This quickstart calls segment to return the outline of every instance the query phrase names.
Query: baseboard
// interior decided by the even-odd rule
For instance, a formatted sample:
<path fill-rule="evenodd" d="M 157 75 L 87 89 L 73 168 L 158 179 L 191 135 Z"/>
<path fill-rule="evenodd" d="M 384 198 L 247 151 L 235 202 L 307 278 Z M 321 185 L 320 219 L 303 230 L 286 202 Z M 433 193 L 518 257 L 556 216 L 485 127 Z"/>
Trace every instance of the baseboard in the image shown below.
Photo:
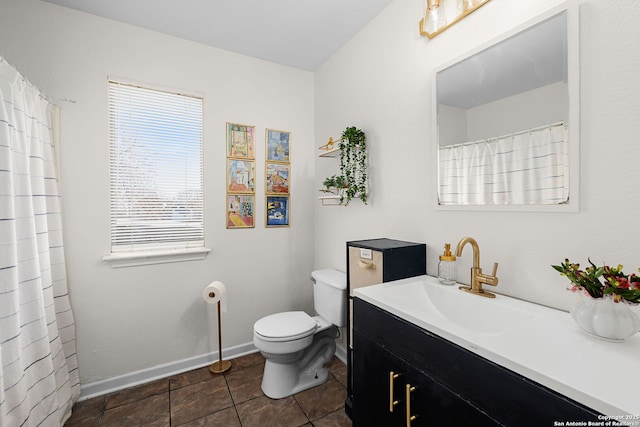
<path fill-rule="evenodd" d="M 164 364 L 95 382 L 86 383 L 81 385 L 81 393 L 79 401 L 88 399 L 149 382 L 209 365 L 218 360 L 218 351 L 201 355 Z M 222 350 L 225 360 L 231 359 L 254 353 L 258 351 L 252 343 L 247 343 Z M 346 365 L 346 348 L 341 342 L 337 342 L 335 356 Z"/>
<path fill-rule="evenodd" d="M 79 400 L 83 400 L 107 394 L 126 388 L 146 383 L 155 380 L 207 366 L 218 360 L 218 351 L 209 353 L 156 366 L 107 379 L 88 383 L 81 385 L 81 394 Z M 236 358 L 244 355 L 253 353 L 258 351 L 252 343 L 244 344 L 224 349 L 223 354 L 225 360 Z"/>

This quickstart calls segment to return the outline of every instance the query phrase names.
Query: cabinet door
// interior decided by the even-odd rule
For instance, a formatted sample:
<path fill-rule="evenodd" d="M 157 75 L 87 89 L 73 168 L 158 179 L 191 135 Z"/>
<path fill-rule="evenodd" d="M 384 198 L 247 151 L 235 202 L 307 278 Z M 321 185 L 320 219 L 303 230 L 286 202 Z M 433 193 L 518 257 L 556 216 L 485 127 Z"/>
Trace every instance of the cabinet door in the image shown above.
<path fill-rule="evenodd" d="M 404 411 L 408 417 L 416 417 L 405 425 L 413 427 L 442 426 L 457 426 L 492 427 L 502 425 L 463 398 L 436 381 L 430 376 L 408 365 L 405 367 L 406 379 L 403 383 L 405 395 L 403 399 L 406 403 L 408 397 L 409 404 Z"/>
<path fill-rule="evenodd" d="M 405 406 L 404 397 L 405 374 L 403 362 L 385 349 L 358 332 L 354 330 L 353 371 L 353 402 L 352 415 L 353 427 L 388 427 L 403 426 Z"/>

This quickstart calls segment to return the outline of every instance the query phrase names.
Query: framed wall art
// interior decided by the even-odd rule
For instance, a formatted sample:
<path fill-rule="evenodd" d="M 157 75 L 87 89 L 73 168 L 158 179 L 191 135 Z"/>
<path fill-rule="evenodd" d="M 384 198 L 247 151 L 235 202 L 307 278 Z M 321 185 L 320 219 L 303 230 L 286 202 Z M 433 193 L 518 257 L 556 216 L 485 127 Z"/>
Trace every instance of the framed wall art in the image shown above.
<path fill-rule="evenodd" d="M 255 227 L 255 195 L 229 194 L 227 196 L 227 212 L 226 216 L 227 220 L 227 228 L 251 228 Z"/>
<path fill-rule="evenodd" d="M 255 160 L 248 160 L 232 158 L 228 158 L 227 163 L 227 193 L 248 193 L 252 194 L 255 193 Z"/>
<path fill-rule="evenodd" d="M 288 196 L 266 196 L 266 227 L 288 227 L 289 223 L 290 205 Z"/>
<path fill-rule="evenodd" d="M 289 179 L 290 165 L 287 163 L 275 163 L 267 162 L 265 167 L 266 173 L 266 194 L 289 194 Z"/>
<path fill-rule="evenodd" d="M 275 162 L 289 162 L 290 152 L 290 138 L 291 132 L 270 129 L 266 129 L 266 161 Z"/>
<path fill-rule="evenodd" d="M 255 127 L 253 126 L 227 122 L 227 157 L 251 159 L 255 159 Z"/>

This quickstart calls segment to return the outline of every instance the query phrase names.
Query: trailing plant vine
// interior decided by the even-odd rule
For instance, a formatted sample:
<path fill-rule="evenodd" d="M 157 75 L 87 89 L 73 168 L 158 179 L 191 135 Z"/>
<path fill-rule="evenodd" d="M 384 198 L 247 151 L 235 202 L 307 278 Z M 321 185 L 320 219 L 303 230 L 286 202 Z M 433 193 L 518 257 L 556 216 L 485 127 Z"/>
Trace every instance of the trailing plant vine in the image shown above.
<path fill-rule="evenodd" d="M 340 166 L 341 174 L 344 178 L 345 186 L 345 190 L 341 193 L 340 204 L 348 205 L 351 199 L 358 196 L 367 205 L 367 167 L 366 138 L 365 133 L 361 130 L 354 127 L 347 127 L 342 134 L 342 138 L 339 145 L 340 149 Z"/>

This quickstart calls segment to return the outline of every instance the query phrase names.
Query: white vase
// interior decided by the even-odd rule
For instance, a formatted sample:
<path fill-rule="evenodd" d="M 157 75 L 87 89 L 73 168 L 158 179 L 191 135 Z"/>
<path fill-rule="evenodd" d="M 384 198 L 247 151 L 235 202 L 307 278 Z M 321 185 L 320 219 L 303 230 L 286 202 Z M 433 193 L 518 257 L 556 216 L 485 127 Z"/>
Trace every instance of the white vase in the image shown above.
<path fill-rule="evenodd" d="M 601 298 L 593 298 L 587 295 L 581 295 L 580 301 L 573 306 L 570 311 L 572 317 L 581 328 L 589 334 L 602 339 L 619 342 L 637 333 L 640 329 L 640 318 L 633 312 L 628 304 L 624 302 L 614 302 L 612 297 L 608 296 Z"/>

